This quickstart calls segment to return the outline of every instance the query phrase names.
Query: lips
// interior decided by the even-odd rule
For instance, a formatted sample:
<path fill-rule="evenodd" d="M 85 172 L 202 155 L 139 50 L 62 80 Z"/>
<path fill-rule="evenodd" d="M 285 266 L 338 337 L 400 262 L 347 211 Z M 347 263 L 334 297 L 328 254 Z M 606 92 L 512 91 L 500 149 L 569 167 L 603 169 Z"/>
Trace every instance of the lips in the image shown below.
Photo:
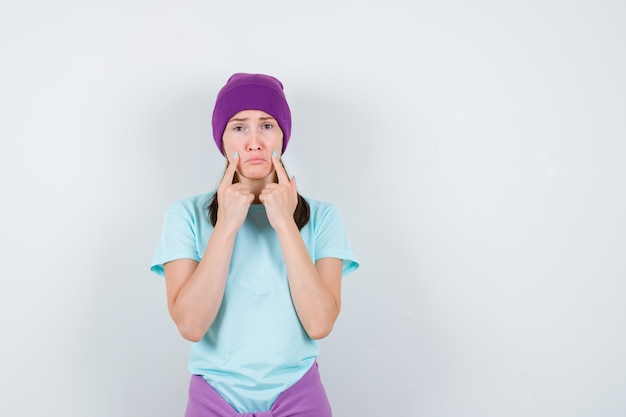
<path fill-rule="evenodd" d="M 248 159 L 246 162 L 250 164 L 257 164 L 264 163 L 265 161 L 265 159 L 260 157 L 255 157 Z"/>

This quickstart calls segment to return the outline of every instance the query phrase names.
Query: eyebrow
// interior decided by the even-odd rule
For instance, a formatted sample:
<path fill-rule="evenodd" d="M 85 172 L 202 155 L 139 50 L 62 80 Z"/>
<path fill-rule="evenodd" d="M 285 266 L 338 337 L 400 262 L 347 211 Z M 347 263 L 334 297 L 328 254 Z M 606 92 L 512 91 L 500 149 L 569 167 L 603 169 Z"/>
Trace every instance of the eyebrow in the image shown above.
<path fill-rule="evenodd" d="M 249 120 L 249 118 L 245 117 L 247 118 L 231 118 L 228 122 L 228 123 L 235 122 L 241 122 Z M 259 120 L 264 121 L 271 120 L 275 120 L 275 118 L 271 116 L 263 116 L 265 117 L 260 117 Z"/>

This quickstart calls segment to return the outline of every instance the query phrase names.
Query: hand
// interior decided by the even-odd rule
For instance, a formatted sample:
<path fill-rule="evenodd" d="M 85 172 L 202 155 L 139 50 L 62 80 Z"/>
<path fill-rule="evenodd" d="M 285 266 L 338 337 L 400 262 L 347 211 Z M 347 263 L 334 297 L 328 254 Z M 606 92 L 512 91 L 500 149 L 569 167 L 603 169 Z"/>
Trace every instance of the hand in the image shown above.
<path fill-rule="evenodd" d="M 254 200 L 254 195 L 244 184 L 240 182 L 232 184 L 240 158 L 237 155 L 228 165 L 219 186 L 217 190 L 218 206 L 217 225 L 222 225 L 228 227 L 232 227 L 232 230 L 237 231 L 241 227 L 247 216 L 250 206 Z"/>
<path fill-rule="evenodd" d="M 298 195 L 295 178 L 289 179 L 278 155 L 274 152 L 272 155 L 272 161 L 278 179 L 278 183 L 270 183 L 266 185 L 259 196 L 259 200 L 265 205 L 267 215 L 270 223 L 274 229 L 278 229 L 291 223 L 295 223 L 293 217 L 298 201 Z"/>

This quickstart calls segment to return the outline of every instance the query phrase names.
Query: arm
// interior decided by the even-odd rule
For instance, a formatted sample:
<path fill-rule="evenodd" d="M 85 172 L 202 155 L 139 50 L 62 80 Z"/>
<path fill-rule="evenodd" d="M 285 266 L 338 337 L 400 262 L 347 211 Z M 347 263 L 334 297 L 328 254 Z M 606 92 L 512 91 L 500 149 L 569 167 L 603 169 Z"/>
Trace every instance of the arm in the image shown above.
<path fill-rule="evenodd" d="M 330 333 L 339 314 L 341 303 L 341 294 L 342 259 L 333 258 L 324 258 L 317 260 L 314 264 L 309 255 L 293 217 L 297 202 L 297 192 L 295 179 L 289 179 L 277 155 L 272 157 L 278 179 L 278 183 L 267 184 L 259 197 L 266 208 L 268 219 L 277 234 L 287 271 L 292 301 L 301 323 L 311 338 L 316 339 L 324 338 Z"/>
<path fill-rule="evenodd" d="M 212 324 L 221 306 L 236 234 L 246 217 L 248 209 L 255 196 L 240 183 L 231 184 L 238 160 L 229 165 L 217 190 L 219 203 L 218 219 L 200 262 L 189 259 L 178 259 L 164 264 L 168 307 L 169 312 L 180 333 L 185 339 L 196 342 L 204 336 Z"/>
<path fill-rule="evenodd" d="M 222 301 L 235 235 L 216 228 L 211 236 L 203 257 L 200 263 L 191 259 L 180 259 L 164 264 L 168 307 L 169 312 L 181 335 L 186 339 L 193 342 L 199 341 L 209 329 L 219 310 Z"/>
<path fill-rule="evenodd" d="M 291 227 L 286 227 L 277 231 L 282 253 L 285 260 L 292 300 L 301 323 L 311 338 L 316 339 L 322 339 L 330 333 L 339 314 L 341 305 L 341 295 L 342 260 L 335 258 L 324 258 L 317 260 L 314 265 L 294 221 Z"/>

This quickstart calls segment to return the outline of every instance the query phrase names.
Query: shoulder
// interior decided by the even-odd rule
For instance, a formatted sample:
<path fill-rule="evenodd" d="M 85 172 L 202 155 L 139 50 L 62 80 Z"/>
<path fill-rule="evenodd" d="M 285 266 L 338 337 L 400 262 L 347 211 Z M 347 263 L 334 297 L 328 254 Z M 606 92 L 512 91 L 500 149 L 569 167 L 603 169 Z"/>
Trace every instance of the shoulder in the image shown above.
<path fill-rule="evenodd" d="M 315 224 L 322 222 L 329 219 L 340 218 L 341 216 L 339 209 L 334 205 L 330 203 L 310 198 L 303 195 L 303 197 L 309 205 L 310 211 L 310 220 Z"/>
<path fill-rule="evenodd" d="M 208 207 L 215 192 L 205 193 L 196 195 L 182 199 L 176 200 L 170 204 L 166 210 L 167 214 L 176 214 L 188 217 L 194 218 L 205 215 L 208 209 Z"/>
<path fill-rule="evenodd" d="M 302 196 L 309 205 L 311 214 L 316 213 L 322 213 L 331 210 L 336 210 L 335 206 L 327 202 L 313 199 L 304 195 Z"/>
<path fill-rule="evenodd" d="M 187 210 L 199 207 L 204 208 L 208 207 L 213 196 L 215 192 L 210 192 L 191 196 L 186 198 L 173 201 L 169 206 L 167 210 Z"/>

